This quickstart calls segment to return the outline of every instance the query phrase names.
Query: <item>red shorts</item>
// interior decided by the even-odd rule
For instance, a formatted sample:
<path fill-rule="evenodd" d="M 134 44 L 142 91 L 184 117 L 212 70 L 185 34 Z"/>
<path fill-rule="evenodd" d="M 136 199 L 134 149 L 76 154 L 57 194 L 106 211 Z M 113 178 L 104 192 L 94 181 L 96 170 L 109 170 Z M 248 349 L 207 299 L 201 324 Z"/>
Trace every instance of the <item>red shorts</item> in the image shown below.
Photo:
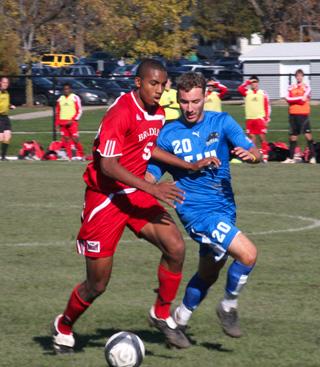
<path fill-rule="evenodd" d="M 74 121 L 69 125 L 71 126 L 61 125 L 60 126 L 60 133 L 62 137 L 74 137 L 78 138 L 79 136 L 78 126 L 78 122 Z"/>
<path fill-rule="evenodd" d="M 257 135 L 266 134 L 267 132 L 267 124 L 264 119 L 249 119 L 247 120 L 246 121 L 246 131 L 248 134 Z"/>
<path fill-rule="evenodd" d="M 82 224 L 77 239 L 77 252 L 86 256 L 95 258 L 112 256 L 116 249 L 118 243 L 125 228 L 127 225 L 137 236 L 144 226 L 158 216 L 167 211 L 164 208 L 154 197 L 149 194 L 139 190 L 127 194 L 122 191 L 108 196 L 102 193 L 93 191 L 87 188 L 85 195 L 84 209 L 82 215 Z"/>

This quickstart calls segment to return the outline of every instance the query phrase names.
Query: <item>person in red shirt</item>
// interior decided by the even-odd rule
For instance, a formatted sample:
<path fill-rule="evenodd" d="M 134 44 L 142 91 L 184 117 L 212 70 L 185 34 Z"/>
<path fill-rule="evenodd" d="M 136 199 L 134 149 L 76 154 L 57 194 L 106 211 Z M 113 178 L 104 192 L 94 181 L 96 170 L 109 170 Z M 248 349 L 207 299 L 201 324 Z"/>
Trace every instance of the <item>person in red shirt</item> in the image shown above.
<path fill-rule="evenodd" d="M 268 159 L 269 146 L 266 138 L 267 128 L 270 121 L 271 108 L 268 95 L 265 91 L 259 88 L 259 79 L 255 74 L 238 87 L 238 90 L 244 98 L 245 102 L 246 129 L 247 133 L 255 145 L 257 145 L 257 136 L 261 143 L 261 149 L 265 163 Z"/>
<path fill-rule="evenodd" d="M 310 114 L 310 102 L 311 88 L 303 82 L 304 76 L 304 70 L 298 69 L 295 74 L 297 83 L 290 85 L 287 92 L 286 100 L 289 105 L 289 124 L 290 128 L 289 133 L 290 137 L 289 142 L 289 157 L 282 163 L 295 163 L 294 156 L 297 145 L 298 136 L 302 133 L 305 135 L 310 152 L 310 159 L 309 163 L 316 163 L 313 140 L 311 129 L 309 116 Z"/>
<path fill-rule="evenodd" d="M 67 153 L 69 159 L 83 158 L 84 154 L 82 145 L 79 140 L 78 122 L 82 114 L 82 109 L 80 97 L 75 94 L 72 91 L 71 85 L 68 83 L 63 84 L 63 95 L 58 98 L 56 105 L 56 119 L 55 123 L 60 129 L 61 138 Z"/>
<path fill-rule="evenodd" d="M 104 116 L 94 143 L 93 153 L 94 157 L 84 174 L 84 180 L 87 186 L 81 226 L 77 239 L 77 251 L 86 257 L 87 279 L 74 288 L 64 312 L 56 317 L 53 324 L 53 345 L 57 353 L 71 352 L 75 342 L 72 331 L 72 326 L 98 296 L 104 292 L 109 281 L 111 273 L 114 253 L 125 227 L 129 227 L 136 235 L 145 239 L 160 249 L 162 255 L 158 269 L 159 288 L 156 300 L 149 313 L 149 323 L 159 329 L 165 336 L 168 343 L 179 348 L 189 347 L 190 343 L 170 315 L 170 306 L 176 295 L 182 276 L 181 272 L 184 259 L 185 247 L 182 236 L 171 217 L 156 199 L 159 199 L 173 207 L 172 201 L 182 202 L 184 193 L 176 187 L 174 182 L 165 182 L 155 185 L 145 181 L 144 177 L 149 159 L 151 158 L 188 170 L 198 170 L 211 164 L 219 165 L 218 159 L 213 157 L 194 163 L 188 163 L 156 147 L 156 139 L 165 121 L 164 109 L 158 105 L 167 80 L 167 71 L 159 61 L 146 58 L 139 66 L 135 80 L 136 90 L 119 97 Z"/>

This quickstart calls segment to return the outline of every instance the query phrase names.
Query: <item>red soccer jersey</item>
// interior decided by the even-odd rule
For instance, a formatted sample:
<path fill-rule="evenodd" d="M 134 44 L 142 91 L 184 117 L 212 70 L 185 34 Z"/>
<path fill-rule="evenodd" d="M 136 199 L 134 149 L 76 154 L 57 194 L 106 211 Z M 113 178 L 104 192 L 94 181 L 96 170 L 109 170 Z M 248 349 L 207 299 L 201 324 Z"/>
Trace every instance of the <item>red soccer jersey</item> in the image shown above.
<path fill-rule="evenodd" d="M 102 192 L 107 194 L 129 188 L 126 185 L 102 174 L 100 167 L 100 161 L 101 157 L 112 157 L 119 156 L 119 163 L 129 171 L 140 178 L 144 178 L 148 162 L 151 157 L 151 154 L 156 145 L 156 140 L 160 130 L 165 122 L 165 116 L 163 108 L 159 106 L 152 115 L 140 107 L 135 97 L 134 92 L 130 92 L 119 97 L 113 105 L 109 108 L 102 121 L 94 142 L 93 153 L 94 158 L 93 162 L 89 163 L 83 177 L 88 187 L 96 191 Z"/>

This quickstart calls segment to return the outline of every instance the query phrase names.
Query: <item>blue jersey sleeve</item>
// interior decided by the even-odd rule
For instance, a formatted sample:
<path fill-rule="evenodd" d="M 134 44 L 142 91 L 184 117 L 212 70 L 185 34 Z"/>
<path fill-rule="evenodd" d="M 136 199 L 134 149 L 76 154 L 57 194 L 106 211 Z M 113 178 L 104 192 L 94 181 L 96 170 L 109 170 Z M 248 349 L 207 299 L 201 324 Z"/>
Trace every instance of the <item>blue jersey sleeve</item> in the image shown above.
<path fill-rule="evenodd" d="M 163 175 L 164 175 L 167 170 L 165 165 L 157 161 L 153 160 L 151 160 L 147 167 L 147 171 L 155 177 L 156 181 L 159 181 Z"/>
<path fill-rule="evenodd" d="M 250 139 L 246 136 L 243 130 L 239 124 L 229 115 L 227 113 L 224 123 L 224 131 L 226 135 L 227 140 L 235 147 L 241 147 L 246 150 L 250 149 L 250 148 L 254 147 L 254 145 Z"/>

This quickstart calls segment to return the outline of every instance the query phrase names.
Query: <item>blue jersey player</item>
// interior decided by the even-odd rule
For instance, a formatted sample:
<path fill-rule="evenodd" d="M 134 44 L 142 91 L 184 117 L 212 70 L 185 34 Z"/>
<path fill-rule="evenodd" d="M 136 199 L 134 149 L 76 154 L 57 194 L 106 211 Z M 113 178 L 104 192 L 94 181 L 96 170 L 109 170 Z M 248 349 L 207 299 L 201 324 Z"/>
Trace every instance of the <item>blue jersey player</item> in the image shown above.
<path fill-rule="evenodd" d="M 259 151 L 245 135 L 241 128 L 228 113 L 204 112 L 205 90 L 206 83 L 204 78 L 201 74 L 190 72 L 181 76 L 177 85 L 179 102 L 182 113 L 182 117 L 178 120 L 168 123 L 161 131 L 157 141 L 159 147 L 189 162 L 194 162 L 205 157 L 218 157 L 221 163 L 219 167 L 214 166 L 206 168 L 197 173 L 189 172 L 151 162 L 146 177 L 147 181 L 157 182 L 166 170 L 172 175 L 178 187 L 185 191 L 185 199 L 183 203 L 176 203 L 176 211 L 187 232 L 194 240 L 200 244 L 200 258 L 198 270 L 188 283 L 182 303 L 176 309 L 174 313 L 175 320 L 180 326 L 185 327 L 190 319 L 193 311 L 197 308 L 205 297 L 210 287 L 217 281 L 219 274 L 229 255 L 234 259 L 228 270 L 224 297 L 218 305 L 216 310 L 224 332 L 231 337 L 240 337 L 242 333 L 240 329 L 237 310 L 239 293 L 245 284 L 256 262 L 257 252 L 255 245 L 236 227 L 236 208 L 232 189 L 229 162 L 230 149 L 242 160 L 248 163 L 258 163 L 260 159 Z"/>

